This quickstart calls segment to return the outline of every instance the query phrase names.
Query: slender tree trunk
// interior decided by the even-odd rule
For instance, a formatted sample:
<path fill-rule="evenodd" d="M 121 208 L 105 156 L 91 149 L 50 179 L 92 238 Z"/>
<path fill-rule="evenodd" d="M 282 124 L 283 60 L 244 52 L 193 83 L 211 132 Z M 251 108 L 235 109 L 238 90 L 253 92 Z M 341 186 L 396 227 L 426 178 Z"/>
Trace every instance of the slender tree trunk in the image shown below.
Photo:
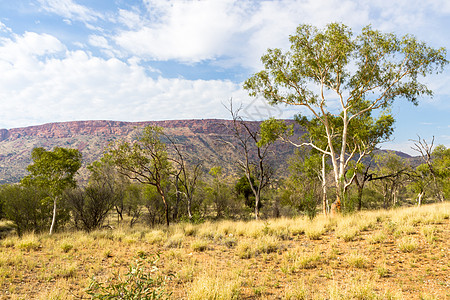
<path fill-rule="evenodd" d="M 362 207 L 362 199 L 363 191 L 365 183 L 365 182 L 364 178 L 363 181 L 360 183 L 356 175 L 355 177 L 355 183 L 357 187 L 357 210 L 360 211 L 361 211 Z"/>
<path fill-rule="evenodd" d="M 327 196 L 326 177 L 326 167 L 325 154 L 322 154 L 322 168 L 321 172 L 322 186 L 322 199 L 323 209 L 323 213 L 326 217 L 328 214 L 328 201 Z"/>
<path fill-rule="evenodd" d="M 259 218 L 259 211 L 260 195 L 259 190 L 258 190 L 255 196 L 255 219 L 258 220 Z"/>
<path fill-rule="evenodd" d="M 424 193 L 424 191 L 420 191 L 418 194 L 418 207 L 422 206 L 421 205 L 422 200 Z"/>
<path fill-rule="evenodd" d="M 180 200 L 181 200 L 180 197 L 181 191 L 179 189 L 179 183 L 178 185 L 179 180 L 179 176 L 177 175 L 175 180 L 176 196 L 176 202 L 173 213 L 173 220 L 177 220 L 178 216 L 178 212 Z"/>
<path fill-rule="evenodd" d="M 165 194 L 160 185 L 156 185 L 158 193 L 160 194 L 164 204 L 165 212 L 166 224 L 168 228 L 169 226 L 169 211 L 168 204 L 166 199 Z"/>
<path fill-rule="evenodd" d="M 54 228 L 56 221 L 57 204 L 57 197 L 54 197 L 53 208 L 53 212 L 52 221 L 49 233 L 51 235 L 53 234 Z"/>
<path fill-rule="evenodd" d="M 167 202 L 164 195 L 162 195 L 162 197 L 164 204 L 165 210 L 166 224 L 168 228 L 169 226 L 169 211 Z"/>
<path fill-rule="evenodd" d="M 189 220 L 192 220 L 191 203 L 192 201 L 191 198 L 191 197 L 187 197 L 187 208 L 188 216 Z"/>

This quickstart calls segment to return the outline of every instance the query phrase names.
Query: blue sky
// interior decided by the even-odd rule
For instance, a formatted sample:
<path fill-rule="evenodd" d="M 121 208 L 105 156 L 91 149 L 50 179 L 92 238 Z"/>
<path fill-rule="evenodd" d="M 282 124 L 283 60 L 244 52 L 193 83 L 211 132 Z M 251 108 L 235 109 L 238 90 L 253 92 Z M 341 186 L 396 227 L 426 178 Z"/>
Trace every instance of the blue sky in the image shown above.
<path fill-rule="evenodd" d="M 331 22 L 341 22 L 351 27 L 356 34 L 368 23 L 378 30 L 400 34 L 410 33 L 434 47 L 450 47 L 450 0 L 382 0 L 378 1 L 338 0 L 260 1 L 218 0 L 193 1 L 129 0 L 0 0 L 0 128 L 11 128 L 63 121 L 100 119 L 129 121 L 204 118 L 229 118 L 229 114 L 223 106 L 231 98 L 243 104 L 246 116 L 251 119 L 271 116 L 288 118 L 297 112 L 294 108 L 270 108 L 261 100 L 250 98 L 242 88 L 243 81 L 261 68 L 260 58 L 268 48 L 289 49 L 288 37 L 300 23 L 307 23 L 322 27 Z M 381 147 L 412 153 L 410 139 L 417 139 L 417 134 L 429 141 L 435 135 L 435 143 L 450 146 L 450 67 L 443 73 L 426 79 L 427 84 L 434 90 L 434 98 L 421 98 L 418 108 L 400 99 L 392 109 L 397 121 L 393 140 Z"/>

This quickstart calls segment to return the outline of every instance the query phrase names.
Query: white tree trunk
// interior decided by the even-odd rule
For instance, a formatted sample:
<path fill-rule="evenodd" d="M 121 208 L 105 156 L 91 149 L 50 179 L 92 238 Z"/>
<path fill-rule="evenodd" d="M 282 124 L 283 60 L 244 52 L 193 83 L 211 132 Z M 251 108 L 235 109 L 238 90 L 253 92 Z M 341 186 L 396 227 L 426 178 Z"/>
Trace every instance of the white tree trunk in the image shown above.
<path fill-rule="evenodd" d="M 421 205 L 421 203 L 424 193 L 424 191 L 421 191 L 418 195 L 418 207 L 422 206 Z"/>
<path fill-rule="evenodd" d="M 49 234 L 52 235 L 56 221 L 56 215 L 57 201 L 57 197 L 54 197 L 53 210 L 52 222 L 51 225 Z"/>

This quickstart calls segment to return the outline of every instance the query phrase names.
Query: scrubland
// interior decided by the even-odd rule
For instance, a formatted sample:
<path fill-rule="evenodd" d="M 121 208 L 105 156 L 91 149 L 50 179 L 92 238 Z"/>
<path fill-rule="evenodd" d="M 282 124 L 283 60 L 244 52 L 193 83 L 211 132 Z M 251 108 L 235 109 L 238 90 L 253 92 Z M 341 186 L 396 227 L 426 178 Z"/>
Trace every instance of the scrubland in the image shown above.
<path fill-rule="evenodd" d="M 141 262 L 150 275 L 164 282 L 164 295 L 172 299 L 450 299 L 450 202 L 426 206 L 364 212 L 330 218 L 319 216 L 311 221 L 305 217 L 274 219 L 255 221 L 218 221 L 199 224 L 181 223 L 165 227 L 151 228 L 141 225 L 131 228 L 112 225 L 116 228 L 90 232 L 68 231 L 51 235 L 30 233 L 20 237 L 9 235 L 0 240 L 0 299 L 91 299 L 86 291 L 93 280 L 105 284 L 129 271 L 129 266 Z M 154 258 L 159 254 L 154 266 L 146 263 Z"/>

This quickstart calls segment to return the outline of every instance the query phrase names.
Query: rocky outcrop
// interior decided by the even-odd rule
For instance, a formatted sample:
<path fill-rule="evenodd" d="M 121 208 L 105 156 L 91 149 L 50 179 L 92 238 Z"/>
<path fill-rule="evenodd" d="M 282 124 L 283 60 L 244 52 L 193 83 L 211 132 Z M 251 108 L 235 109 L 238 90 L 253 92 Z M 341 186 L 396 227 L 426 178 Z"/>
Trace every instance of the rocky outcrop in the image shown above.
<path fill-rule="evenodd" d="M 104 149 L 112 142 L 121 139 L 130 139 L 140 132 L 142 128 L 148 125 L 155 125 L 165 128 L 165 133 L 174 138 L 182 151 L 186 151 L 194 160 L 201 160 L 206 168 L 215 165 L 220 165 L 230 170 L 235 165 L 236 153 L 229 147 L 233 143 L 232 121 L 228 120 L 208 119 L 200 119 L 198 120 L 177 120 L 134 122 L 110 121 L 103 120 L 93 121 L 79 121 L 43 124 L 43 125 L 9 129 L 0 129 L 0 184 L 10 182 L 16 182 L 26 174 L 26 168 L 31 162 L 31 150 L 35 147 L 43 147 L 47 149 L 51 149 L 56 146 L 79 149 L 82 153 L 85 166 L 103 156 Z M 280 154 L 280 160 L 286 157 L 286 153 L 290 152 L 288 144 L 280 145 L 279 150 L 285 154 Z M 251 122 L 250 126 L 259 126 L 259 122 Z"/>
<path fill-rule="evenodd" d="M 104 120 L 92 121 L 78 121 L 54 123 L 50 123 L 42 125 L 10 129 L 0 129 L 0 142 L 8 139 L 12 140 L 24 137 L 55 138 L 68 138 L 80 135 L 104 135 L 123 136 L 128 134 L 133 131 L 137 127 L 143 127 L 149 125 L 155 125 L 172 129 L 177 129 L 188 128 L 192 133 L 211 134 L 229 134 L 232 124 L 230 120 L 204 119 L 199 120 L 177 120 L 157 121 L 135 122 L 109 121 Z M 188 134 L 188 131 L 183 132 Z"/>

